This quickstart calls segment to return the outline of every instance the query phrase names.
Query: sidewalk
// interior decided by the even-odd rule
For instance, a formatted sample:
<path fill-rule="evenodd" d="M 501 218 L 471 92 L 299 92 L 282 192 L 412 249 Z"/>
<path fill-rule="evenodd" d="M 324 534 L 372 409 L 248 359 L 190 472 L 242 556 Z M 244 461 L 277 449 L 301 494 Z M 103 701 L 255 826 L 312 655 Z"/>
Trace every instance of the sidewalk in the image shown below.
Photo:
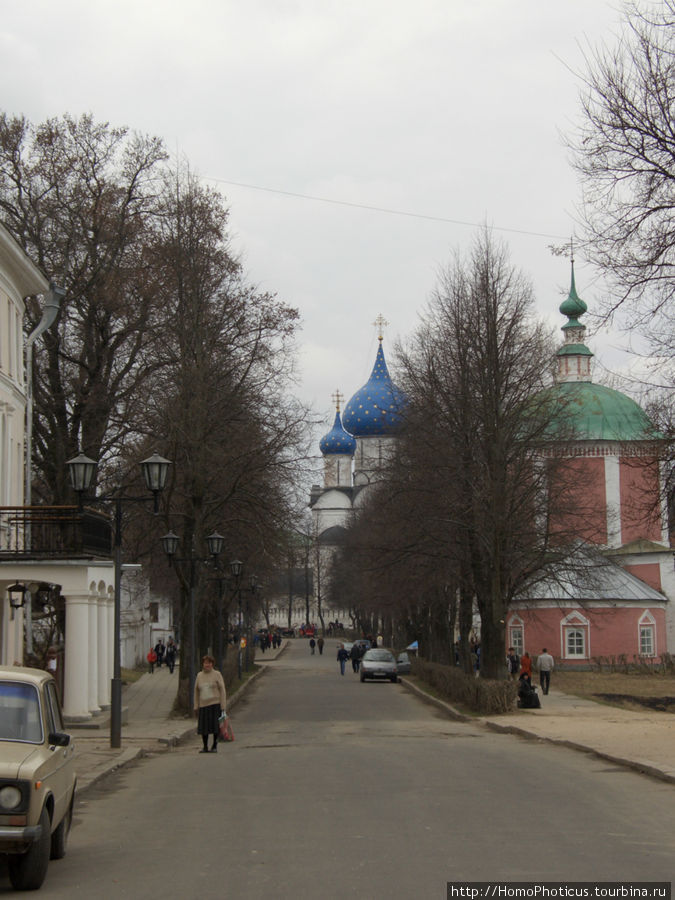
<path fill-rule="evenodd" d="M 449 704 L 431 697 L 404 678 L 406 687 L 443 709 L 452 717 L 463 721 L 482 724 L 491 730 L 517 734 L 532 739 L 544 740 L 585 752 L 589 752 L 617 764 L 622 765 L 675 784 L 675 718 L 672 714 L 648 711 L 630 711 L 565 694 L 555 690 L 554 681 L 548 696 L 540 696 L 541 710 L 516 710 L 508 715 L 479 717 L 467 716 L 459 712 Z"/>
<path fill-rule="evenodd" d="M 134 683 L 123 687 L 122 700 L 123 716 L 121 748 L 110 748 L 110 714 L 105 713 L 80 726 L 69 724 L 67 728 L 74 744 L 77 776 L 77 793 L 80 798 L 102 778 L 138 758 L 169 749 L 183 739 L 193 736 L 197 747 L 196 718 L 183 716 L 175 717 L 172 712 L 178 686 L 178 666 L 171 675 L 165 665 L 151 673 L 146 673 Z M 241 688 L 227 697 L 227 711 L 233 708 L 246 690 L 264 672 L 262 668 L 245 682 Z M 270 650 L 258 657 L 257 662 L 275 659 L 284 649 L 285 644 L 276 650 Z"/>
<path fill-rule="evenodd" d="M 667 713 L 624 710 L 557 692 L 554 683 L 549 695 L 541 698 L 542 708 L 538 710 L 517 710 L 505 716 L 493 717 L 466 716 L 447 703 L 431 697 L 405 677 L 403 685 L 453 718 L 495 730 L 547 741 L 597 755 L 614 763 L 625 766 L 675 784 L 675 717 Z M 98 780 L 139 757 L 166 750 L 183 739 L 194 736 L 196 746 L 196 720 L 185 717 L 171 717 L 178 681 L 178 669 L 171 675 L 165 666 L 123 689 L 122 704 L 127 713 L 122 729 L 122 748 L 110 749 L 109 714 L 94 720 L 95 728 L 70 728 L 75 746 L 79 797 L 87 792 Z M 264 666 L 237 691 L 228 698 L 228 710 L 232 709 L 251 684 L 264 672 Z M 289 643 L 285 642 L 281 648 L 258 656 L 257 663 L 263 663 L 277 658 Z"/>

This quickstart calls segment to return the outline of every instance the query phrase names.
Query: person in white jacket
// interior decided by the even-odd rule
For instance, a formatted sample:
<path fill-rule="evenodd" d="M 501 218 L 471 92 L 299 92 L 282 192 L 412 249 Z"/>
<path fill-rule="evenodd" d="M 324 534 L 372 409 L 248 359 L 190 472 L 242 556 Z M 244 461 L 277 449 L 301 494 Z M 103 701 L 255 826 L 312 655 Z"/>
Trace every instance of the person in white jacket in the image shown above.
<path fill-rule="evenodd" d="M 537 659 L 537 667 L 540 677 L 540 682 L 543 694 L 548 694 L 550 683 L 550 679 L 551 673 L 554 667 L 554 660 L 552 655 L 548 653 L 546 648 L 543 648 L 542 652 Z"/>

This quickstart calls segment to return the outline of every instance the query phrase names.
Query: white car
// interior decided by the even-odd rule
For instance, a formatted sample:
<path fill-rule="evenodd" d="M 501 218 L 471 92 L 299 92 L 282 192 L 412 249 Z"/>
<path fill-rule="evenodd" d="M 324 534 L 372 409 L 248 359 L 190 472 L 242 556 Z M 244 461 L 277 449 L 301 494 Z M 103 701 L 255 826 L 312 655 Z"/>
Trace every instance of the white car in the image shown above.
<path fill-rule="evenodd" d="M 15 667 L 0 667 L 0 853 L 8 855 L 9 877 L 16 890 L 34 890 L 41 886 L 46 876 L 49 860 L 63 858 L 72 819 L 76 782 L 73 744 L 65 731 L 56 683 L 49 673 L 38 669 Z"/>

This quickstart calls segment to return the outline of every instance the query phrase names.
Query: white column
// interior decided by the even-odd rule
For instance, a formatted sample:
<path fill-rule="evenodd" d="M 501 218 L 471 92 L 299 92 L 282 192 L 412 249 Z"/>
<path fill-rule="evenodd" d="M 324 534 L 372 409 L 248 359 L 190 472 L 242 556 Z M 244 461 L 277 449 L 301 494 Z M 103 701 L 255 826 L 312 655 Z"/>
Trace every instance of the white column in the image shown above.
<path fill-rule="evenodd" d="M 108 588 L 107 607 L 107 637 L 106 646 L 107 668 L 108 675 L 107 680 L 109 685 L 112 681 L 114 665 L 114 653 L 113 649 L 114 637 L 114 586 L 112 585 Z"/>
<path fill-rule="evenodd" d="M 97 659 L 98 681 L 98 704 L 101 709 L 108 709 L 110 705 L 110 682 L 107 676 L 108 660 L 108 636 L 107 600 L 105 589 L 101 589 L 97 598 Z"/>
<path fill-rule="evenodd" d="M 89 593 L 85 594 L 70 594 L 66 596 L 66 626 L 64 692 L 64 716 L 81 722 L 90 718 L 88 677 L 90 656 L 89 647 Z"/>
<path fill-rule="evenodd" d="M 7 639 L 9 620 L 9 603 L 8 596 L 3 593 L 0 597 L 0 664 L 5 665 L 12 664 L 8 659 L 8 643 Z"/>
<path fill-rule="evenodd" d="M 12 657 L 12 664 L 18 663 L 20 665 L 24 665 L 24 609 L 19 607 L 15 612 L 12 624 L 13 632 L 13 648 L 11 653 Z"/>
<path fill-rule="evenodd" d="M 605 456 L 605 488 L 607 519 L 607 545 L 611 548 L 618 548 L 622 545 L 621 524 L 620 464 L 619 455 Z"/>
<path fill-rule="evenodd" d="M 93 716 L 100 714 L 101 710 L 98 704 L 98 598 L 94 588 L 89 595 L 88 614 L 88 640 L 90 651 L 88 673 L 89 709 Z"/>

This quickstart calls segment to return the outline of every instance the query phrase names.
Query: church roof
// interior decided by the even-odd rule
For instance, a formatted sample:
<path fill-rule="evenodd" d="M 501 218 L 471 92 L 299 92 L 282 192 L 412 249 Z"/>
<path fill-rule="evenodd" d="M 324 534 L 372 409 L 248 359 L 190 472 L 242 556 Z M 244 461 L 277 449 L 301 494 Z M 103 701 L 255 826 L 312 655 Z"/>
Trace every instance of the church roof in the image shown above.
<path fill-rule="evenodd" d="M 354 437 L 345 430 L 341 420 L 339 406 L 337 408 L 334 423 L 332 429 L 321 439 L 319 444 L 320 450 L 323 455 L 348 455 L 353 456 L 356 450 L 356 441 Z"/>
<path fill-rule="evenodd" d="M 561 413 L 556 424 L 559 436 L 572 440 L 637 441 L 657 440 L 660 436 L 644 410 L 632 399 L 620 392 L 593 382 L 561 382 L 552 387 L 552 395 L 561 405 Z"/>
<path fill-rule="evenodd" d="M 539 581 L 523 591 L 515 601 L 516 606 L 519 601 L 554 600 L 563 603 L 567 602 L 580 603 L 587 601 L 617 601 L 642 603 L 647 604 L 662 603 L 668 598 L 625 569 L 596 552 L 579 549 L 560 565 L 550 576 Z"/>
<path fill-rule="evenodd" d="M 357 391 L 346 405 L 343 416 L 343 425 L 355 437 L 382 436 L 394 434 L 402 422 L 402 411 L 405 404 L 404 394 L 392 381 L 386 363 L 380 336 L 375 363 L 369 379 L 364 386 Z"/>

